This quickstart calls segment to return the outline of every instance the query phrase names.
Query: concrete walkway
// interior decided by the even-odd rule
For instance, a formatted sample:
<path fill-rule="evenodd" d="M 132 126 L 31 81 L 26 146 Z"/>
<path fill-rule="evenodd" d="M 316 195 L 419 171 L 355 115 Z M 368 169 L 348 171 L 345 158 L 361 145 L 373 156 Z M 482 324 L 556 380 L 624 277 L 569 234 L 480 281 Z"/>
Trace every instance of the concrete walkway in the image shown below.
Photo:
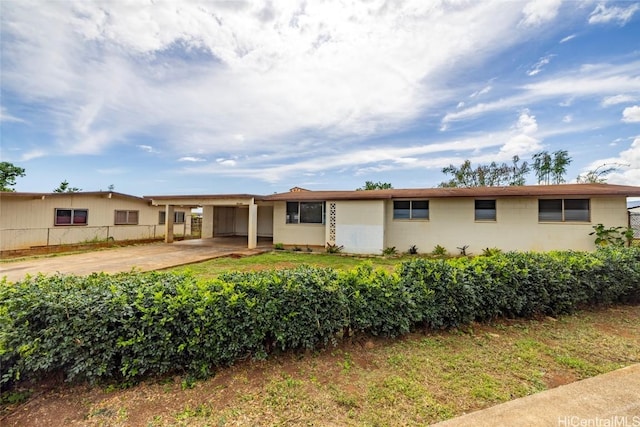
<path fill-rule="evenodd" d="M 553 426 L 562 427 L 579 427 L 583 426 L 596 427 L 640 427 L 640 363 L 616 371 L 555 388 L 436 424 L 437 427 L 493 427 L 497 426 L 526 427 Z"/>
<path fill-rule="evenodd" d="M 247 249 L 246 239 L 232 238 L 217 238 L 213 239 L 198 239 L 175 242 L 170 244 L 159 243 L 130 246 L 100 250 L 75 254 L 61 254 L 50 257 L 39 257 L 21 261 L 0 263 L 0 279 L 4 277 L 11 283 L 22 279 L 27 275 L 63 273 L 67 274 L 86 275 L 96 272 L 116 273 L 129 271 L 133 269 L 141 271 L 150 271 L 199 262 L 215 258 L 234 255 L 243 256 L 253 255 L 271 250 L 272 246 L 271 242 L 259 244 L 258 248 L 251 250 Z"/>

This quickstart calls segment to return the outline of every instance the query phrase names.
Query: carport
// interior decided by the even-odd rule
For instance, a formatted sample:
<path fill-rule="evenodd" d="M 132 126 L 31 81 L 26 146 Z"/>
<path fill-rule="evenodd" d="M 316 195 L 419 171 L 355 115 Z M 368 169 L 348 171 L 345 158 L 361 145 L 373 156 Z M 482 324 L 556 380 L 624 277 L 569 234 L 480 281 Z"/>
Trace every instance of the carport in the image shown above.
<path fill-rule="evenodd" d="M 247 249 L 253 249 L 257 247 L 258 238 L 273 238 L 273 203 L 264 201 L 262 196 L 246 194 L 236 194 L 234 195 L 188 195 L 166 196 L 146 196 L 154 206 L 165 206 L 166 211 L 165 234 L 165 242 L 172 243 L 174 238 L 172 231 L 173 221 L 173 214 L 175 207 L 193 206 L 202 208 L 202 222 L 201 239 L 208 239 L 218 237 L 247 237 Z"/>

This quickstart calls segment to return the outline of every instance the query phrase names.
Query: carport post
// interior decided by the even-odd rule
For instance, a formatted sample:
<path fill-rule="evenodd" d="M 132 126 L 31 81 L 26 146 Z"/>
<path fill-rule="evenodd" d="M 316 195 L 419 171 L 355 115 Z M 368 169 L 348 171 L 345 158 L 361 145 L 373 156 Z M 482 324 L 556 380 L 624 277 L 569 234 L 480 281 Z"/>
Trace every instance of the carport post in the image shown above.
<path fill-rule="evenodd" d="M 167 204 L 165 210 L 165 243 L 172 243 L 174 240 L 174 206 Z"/>
<path fill-rule="evenodd" d="M 253 198 L 249 204 L 248 233 L 248 249 L 253 249 L 257 247 L 257 221 L 258 207 L 255 203 Z"/>

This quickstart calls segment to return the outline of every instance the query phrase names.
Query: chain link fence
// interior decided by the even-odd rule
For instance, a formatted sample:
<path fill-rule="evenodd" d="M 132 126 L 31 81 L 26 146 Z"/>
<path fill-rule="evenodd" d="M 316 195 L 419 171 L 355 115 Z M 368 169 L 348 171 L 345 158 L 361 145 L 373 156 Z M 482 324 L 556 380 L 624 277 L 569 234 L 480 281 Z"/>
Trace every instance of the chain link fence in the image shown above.
<path fill-rule="evenodd" d="M 200 216 L 192 216 L 191 219 L 191 236 L 194 238 L 201 238 L 202 228 L 202 219 L 204 219 Z"/>
<path fill-rule="evenodd" d="M 634 231 L 634 239 L 640 239 L 640 213 L 629 213 L 629 225 Z"/>

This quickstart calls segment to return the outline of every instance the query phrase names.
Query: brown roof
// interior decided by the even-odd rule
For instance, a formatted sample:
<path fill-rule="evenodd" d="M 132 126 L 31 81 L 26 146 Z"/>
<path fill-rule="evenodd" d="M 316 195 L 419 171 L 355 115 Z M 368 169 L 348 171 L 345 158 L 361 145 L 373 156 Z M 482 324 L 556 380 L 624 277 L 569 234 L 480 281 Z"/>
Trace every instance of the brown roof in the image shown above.
<path fill-rule="evenodd" d="M 135 196 L 113 191 L 82 191 L 78 192 L 52 192 L 48 193 L 24 192 L 0 192 L 0 198 L 20 198 L 24 199 L 33 198 L 48 198 L 53 197 L 78 196 L 88 196 L 109 198 L 111 197 L 132 199 L 149 202 L 149 198 Z"/>
<path fill-rule="evenodd" d="M 608 184 L 562 184 L 558 185 L 547 185 L 492 187 L 453 188 L 430 188 L 336 191 L 296 191 L 296 187 L 289 192 L 264 196 L 249 194 L 178 195 L 143 196 L 139 197 L 116 192 L 103 191 L 93 192 L 63 193 L 35 193 L 13 192 L 0 192 L 0 198 L 34 198 L 67 196 L 71 194 L 87 196 L 97 196 L 108 197 L 109 193 L 114 197 L 127 198 L 150 201 L 175 200 L 192 201 L 196 200 L 253 199 L 257 201 L 306 201 L 347 200 L 369 200 L 415 198 L 438 198 L 461 197 L 488 198 L 511 197 L 577 197 L 602 196 L 640 197 L 640 187 Z"/>
<path fill-rule="evenodd" d="M 371 200 L 409 198 L 487 197 L 550 197 L 611 196 L 640 197 L 640 187 L 608 184 L 562 184 L 558 185 L 545 185 L 523 186 L 492 187 L 452 188 L 393 189 L 375 190 L 290 192 L 264 196 L 263 201 L 277 201 L 294 200 L 298 201 L 311 200 L 315 201 L 330 200 Z"/>
<path fill-rule="evenodd" d="M 247 194 L 220 194 L 204 195 L 165 195 L 143 196 L 148 199 L 159 200 L 192 200 L 211 199 L 215 200 L 230 199 L 249 199 L 253 198 L 257 200 L 263 200 L 266 196 Z"/>

